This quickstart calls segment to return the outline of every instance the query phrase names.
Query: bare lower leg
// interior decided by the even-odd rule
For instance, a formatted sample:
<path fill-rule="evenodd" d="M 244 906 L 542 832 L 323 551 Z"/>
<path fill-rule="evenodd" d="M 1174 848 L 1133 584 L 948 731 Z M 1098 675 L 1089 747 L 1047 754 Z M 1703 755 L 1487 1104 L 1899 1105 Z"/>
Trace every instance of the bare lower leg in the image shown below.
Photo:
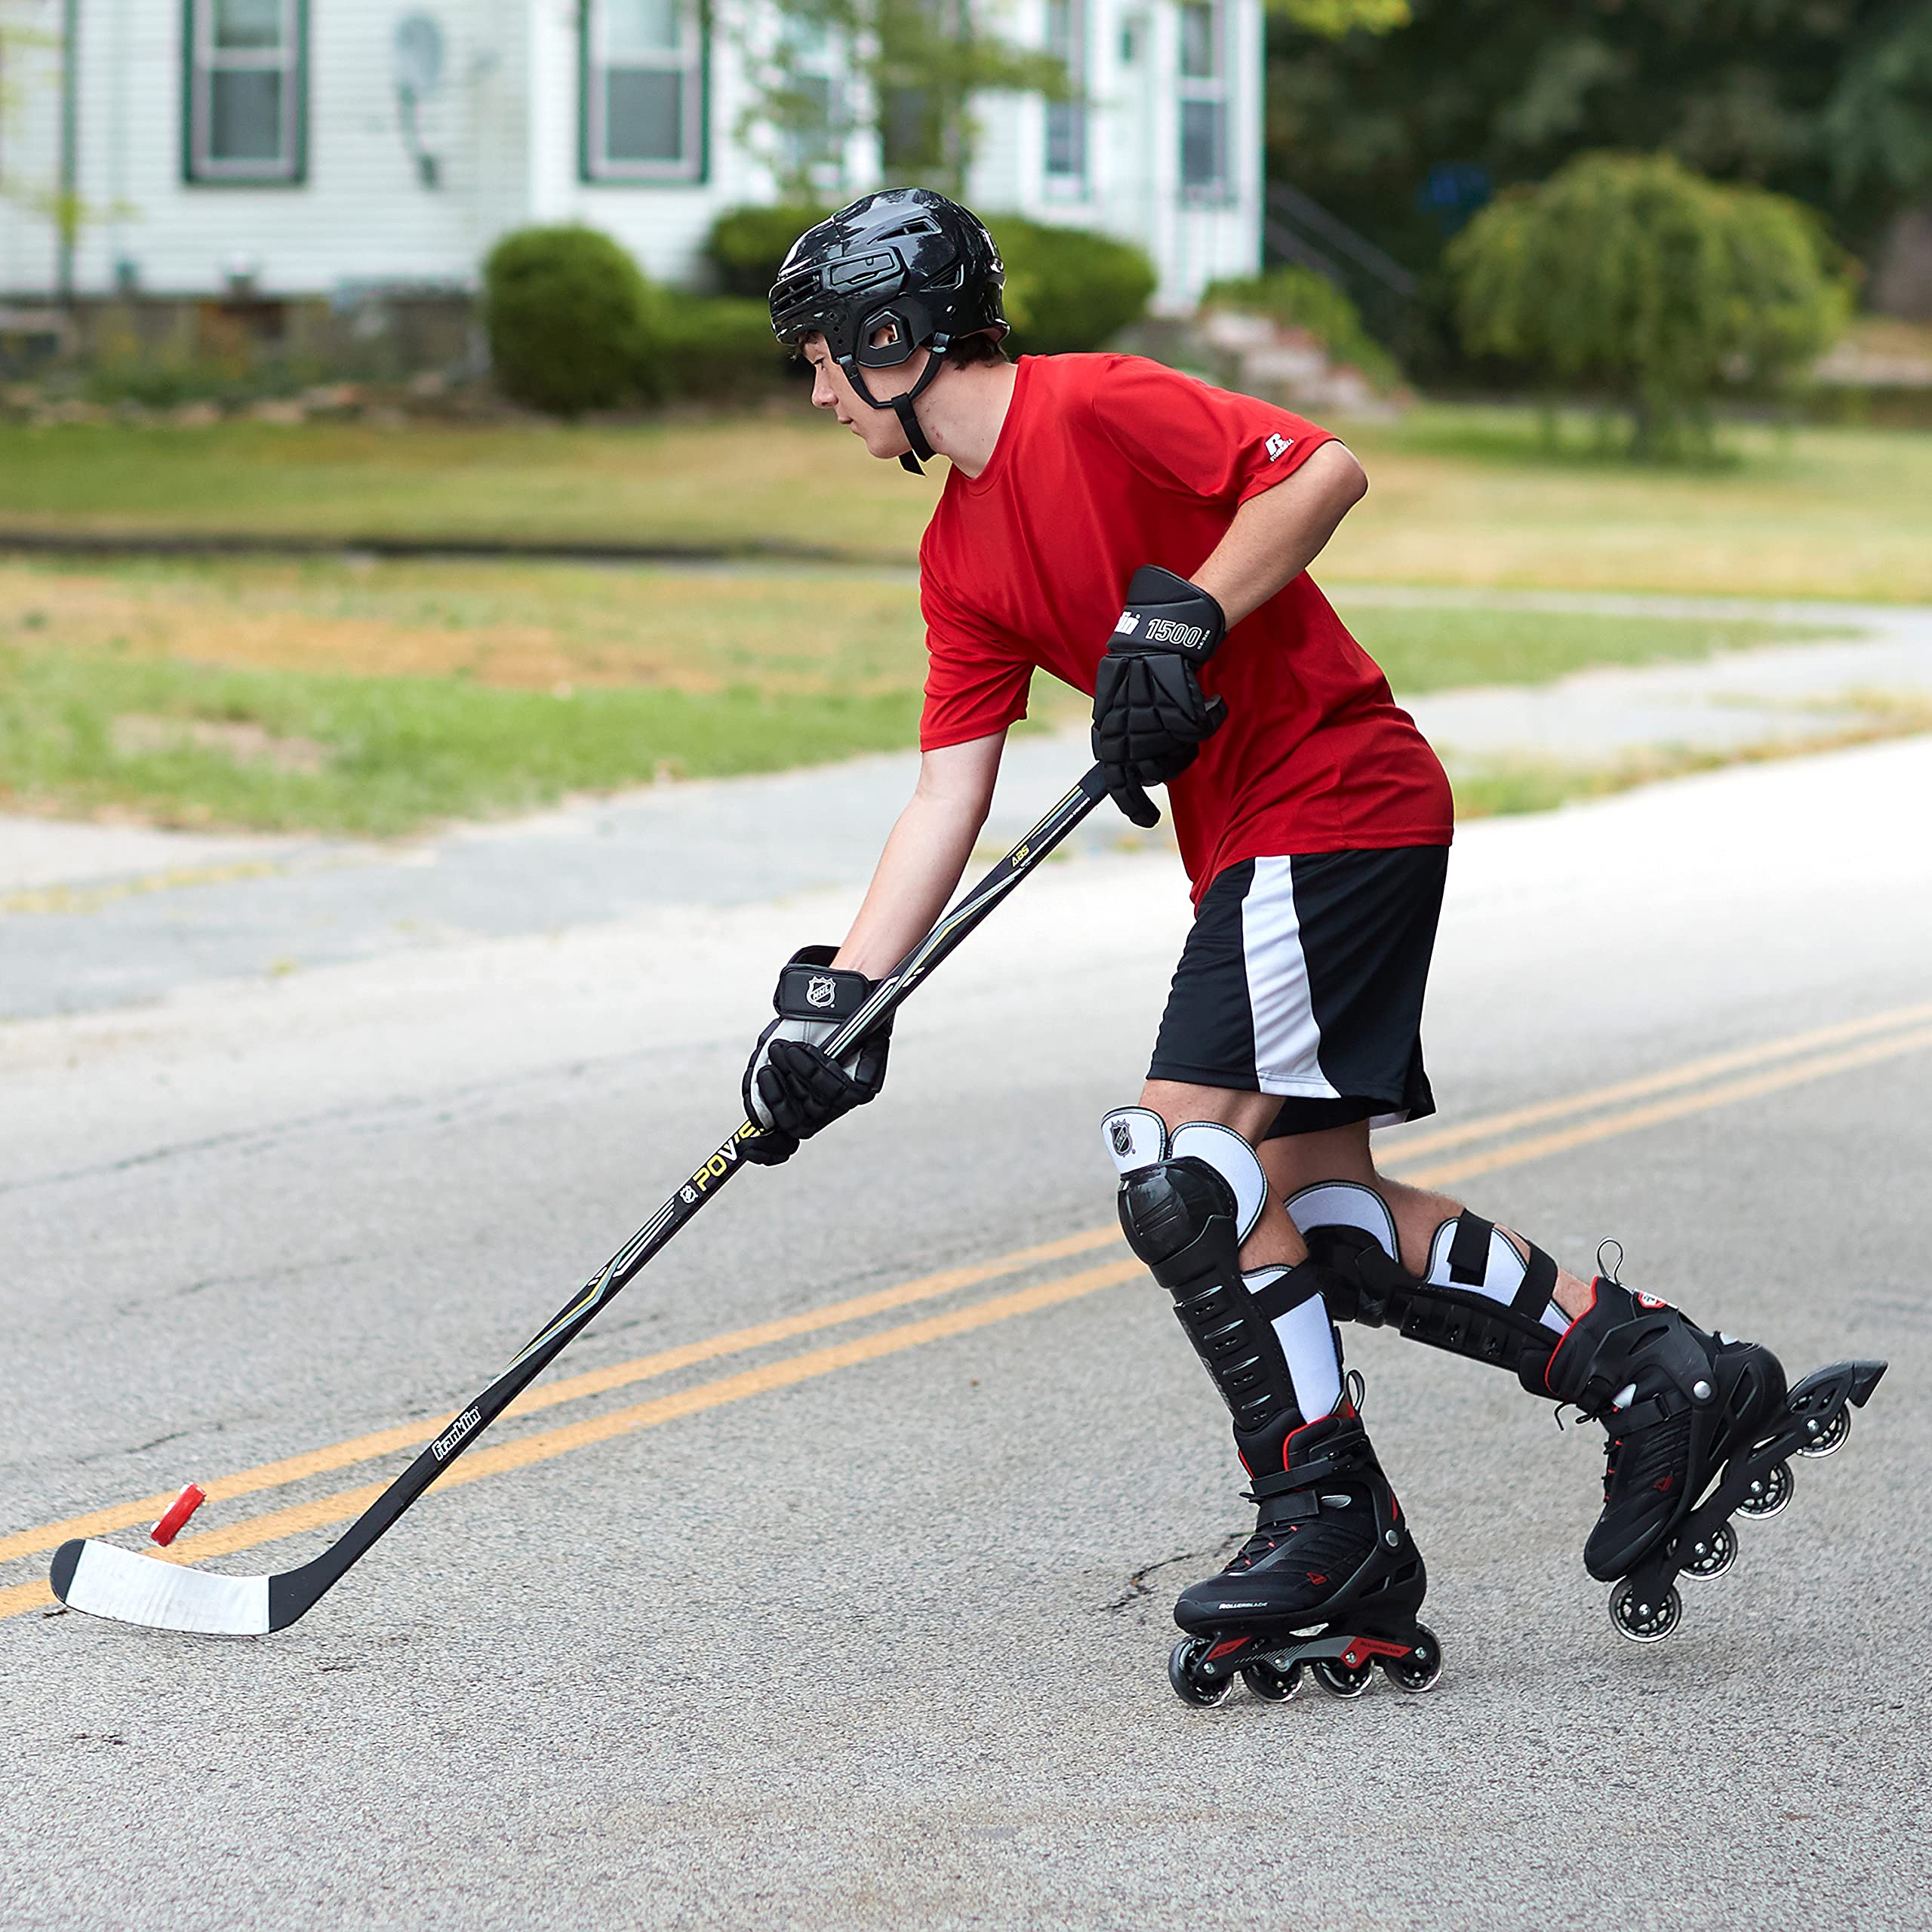
<path fill-rule="evenodd" d="M 1259 1143 L 1258 1151 L 1273 1197 L 1283 1200 L 1305 1187 L 1328 1181 L 1349 1181 L 1370 1187 L 1385 1201 L 1396 1226 L 1403 1266 L 1420 1277 L 1426 1269 L 1431 1243 L 1443 1222 L 1462 1212 L 1463 1204 L 1447 1196 L 1381 1176 L 1374 1164 L 1366 1121 L 1341 1128 Z M 1565 1315 L 1574 1318 L 1590 1307 L 1593 1295 L 1588 1284 L 1559 1266 L 1552 1299 Z M 1504 1234 L 1527 1260 L 1527 1243 L 1506 1227 Z"/>
<path fill-rule="evenodd" d="M 1150 1079 L 1144 1087 L 1140 1104 L 1160 1115 L 1170 1131 L 1189 1121 L 1210 1121 L 1228 1127 L 1257 1146 L 1282 1104 L 1278 1097 L 1224 1088 Z M 1240 1251 L 1240 1265 L 1247 1271 L 1275 1265 L 1293 1265 L 1306 1259 L 1307 1250 L 1282 1205 L 1285 1197 L 1271 1173 L 1267 1202 L 1258 1222 Z"/>

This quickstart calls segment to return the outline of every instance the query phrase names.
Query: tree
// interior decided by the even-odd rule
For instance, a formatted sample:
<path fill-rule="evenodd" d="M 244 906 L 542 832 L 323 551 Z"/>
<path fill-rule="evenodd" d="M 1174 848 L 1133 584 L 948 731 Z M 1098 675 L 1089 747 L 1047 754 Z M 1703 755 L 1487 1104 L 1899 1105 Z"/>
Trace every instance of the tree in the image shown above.
<path fill-rule="evenodd" d="M 998 0 L 774 0 L 768 14 L 747 8 L 729 26 L 746 57 L 755 96 L 738 124 L 740 140 L 765 136 L 765 154 L 786 199 L 804 201 L 844 184 L 837 160 L 848 136 L 861 129 L 877 135 L 888 179 L 961 192 L 980 131 L 973 109 L 975 96 L 1003 91 L 1038 94 L 1051 100 L 1072 99 L 1078 91 L 1058 56 L 1013 42 L 993 25 Z M 1318 39 L 1358 31 L 1371 36 L 1387 32 L 1409 19 L 1409 0 L 1265 0 L 1271 11 Z M 827 85 L 825 54 L 828 42 L 842 50 L 857 87 L 841 90 Z"/>
<path fill-rule="evenodd" d="M 887 176 L 896 183 L 915 182 L 960 193 L 979 135 L 973 97 L 985 91 L 1024 91 L 1064 100 L 1072 92 L 1063 62 L 1051 54 L 1016 45 L 992 26 L 995 0 L 777 0 L 767 14 L 748 8 L 729 25 L 744 55 L 755 97 L 738 124 L 741 140 L 765 134 L 764 155 L 787 198 L 802 200 L 845 186 L 839 160 L 847 136 L 860 130 L 877 136 Z M 825 77 L 829 47 L 850 84 L 835 88 Z"/>
<path fill-rule="evenodd" d="M 1833 339 L 1849 309 L 1850 280 L 1812 212 L 1783 196 L 1710 182 L 1667 156 L 1598 154 L 1578 157 L 1540 187 L 1512 189 L 1477 215 L 1450 245 L 1444 262 L 1457 280 L 1458 317 L 1467 349 L 1525 365 L 1549 383 L 1592 389 L 1630 414 L 1634 454 L 1673 454 L 1687 428 L 1708 438 L 1710 404 L 1723 391 L 1775 394 Z"/>
<path fill-rule="evenodd" d="M 1546 177 L 1576 154 L 1592 149 L 1663 149 L 1706 174 L 1795 195 L 1827 213 L 1840 239 L 1857 251 L 1870 248 L 1896 214 L 1932 194 L 1932 9 L 1921 0 L 1411 0 L 1413 19 L 1385 37 L 1318 35 L 1280 10 L 1269 16 L 1269 174 L 1302 187 L 1417 269 L 1429 267 L 1454 229 L 1491 191 Z"/>

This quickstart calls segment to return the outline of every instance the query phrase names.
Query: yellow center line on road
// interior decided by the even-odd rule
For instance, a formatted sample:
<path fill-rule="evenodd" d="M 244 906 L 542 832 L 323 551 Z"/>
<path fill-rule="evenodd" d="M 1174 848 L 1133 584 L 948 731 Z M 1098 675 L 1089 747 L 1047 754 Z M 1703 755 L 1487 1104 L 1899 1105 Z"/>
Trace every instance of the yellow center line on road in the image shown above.
<path fill-rule="evenodd" d="M 577 1448 L 1013 1317 L 1131 1279 L 1145 1272 L 1137 1261 L 1121 1261 L 728 1377 L 648 1402 L 470 1453 L 440 1480 L 445 1487 L 541 1461 Z M 1108 1225 L 804 1312 L 594 1371 L 525 1393 L 506 1414 L 537 1410 L 694 1364 L 891 1309 L 1118 1241 L 1118 1229 Z M 1437 1187 L 1932 1047 L 1931 1026 L 1574 1125 L 1428 1168 L 1392 1163 L 1411 1184 Z M 180 1539 L 162 1560 L 184 1561 L 226 1554 L 355 1518 L 387 1487 L 379 1482 Z M 211 1499 L 254 1493 L 420 1442 L 438 1426 L 434 1421 L 407 1424 L 204 1484 Z M 68 1538 L 146 1522 L 172 1499 L 164 1494 L 0 1539 L 0 1558 L 48 1550 Z M 46 1583 L 37 1581 L 0 1589 L 0 1620 L 53 1601 Z M 1762 1044 L 1758 1059 L 1788 1056 L 1794 1043 L 1874 1031 L 1877 1018 Z M 1604 1088 L 1571 1103 L 1601 1106 Z M 1881 1019 L 1891 1023 L 1924 1010 L 1907 1008 Z M 1735 1065 L 1736 1055 L 1712 1059 Z"/>
<path fill-rule="evenodd" d="M 1395 1152 L 1404 1160 L 1515 1131 L 1521 1128 L 1664 1092 L 1812 1050 L 1932 1020 L 1932 1002 L 1894 1009 L 1683 1063 L 1678 1066 L 1592 1090 L 1484 1117 L 1454 1127 L 1404 1136 Z"/>
<path fill-rule="evenodd" d="M 528 1389 L 505 1410 L 506 1417 L 526 1414 L 710 1361 L 937 1297 L 1024 1269 L 1119 1242 L 1121 1235 L 1116 1224 L 1078 1232 L 977 1263 L 955 1267 L 794 1315 L 718 1334 Z M 454 1412 L 404 1423 L 202 1484 L 208 1502 L 220 1502 L 283 1486 L 402 1450 L 420 1447 L 454 1419 Z M 0 1561 L 53 1549 L 70 1538 L 100 1535 L 153 1522 L 175 1498 L 170 1491 L 0 1537 Z"/>
<path fill-rule="evenodd" d="M 1054 1306 L 1141 1277 L 1145 1271 L 1137 1260 L 1113 1263 L 878 1332 L 790 1357 L 645 1402 L 468 1454 L 440 1478 L 439 1487 L 449 1488 L 546 1460 L 579 1448 L 795 1384 Z M 353 1519 L 377 1498 L 387 1485 L 380 1482 L 296 1505 L 205 1533 L 183 1537 L 156 1560 L 184 1563 L 227 1554 Z M 47 1582 L 38 1580 L 0 1590 L 0 1620 L 45 1606 L 54 1601 Z"/>
<path fill-rule="evenodd" d="M 1750 1100 L 1830 1075 L 1932 1048 L 1932 1026 L 1900 1035 L 1896 1034 L 1840 1053 L 1822 1055 L 1758 1075 L 1583 1123 L 1547 1134 L 1510 1142 L 1484 1152 L 1414 1171 L 1401 1170 L 1401 1177 L 1411 1185 L 1433 1189 L 1709 1110 Z"/>

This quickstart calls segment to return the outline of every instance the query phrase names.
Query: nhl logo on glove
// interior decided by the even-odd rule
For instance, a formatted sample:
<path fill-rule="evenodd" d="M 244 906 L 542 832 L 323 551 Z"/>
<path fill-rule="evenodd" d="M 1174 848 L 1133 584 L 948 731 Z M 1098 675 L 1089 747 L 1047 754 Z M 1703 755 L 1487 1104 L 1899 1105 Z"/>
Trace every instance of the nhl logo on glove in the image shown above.
<path fill-rule="evenodd" d="M 1123 1120 L 1116 1120 L 1111 1124 L 1109 1130 L 1112 1144 L 1116 1155 L 1124 1158 L 1131 1152 L 1133 1144 L 1132 1132 L 1128 1123 Z"/>
<path fill-rule="evenodd" d="M 808 1003 L 814 1008 L 829 1008 L 834 1004 L 836 992 L 835 981 L 829 977 L 818 976 L 812 978 L 808 983 L 806 995 Z"/>

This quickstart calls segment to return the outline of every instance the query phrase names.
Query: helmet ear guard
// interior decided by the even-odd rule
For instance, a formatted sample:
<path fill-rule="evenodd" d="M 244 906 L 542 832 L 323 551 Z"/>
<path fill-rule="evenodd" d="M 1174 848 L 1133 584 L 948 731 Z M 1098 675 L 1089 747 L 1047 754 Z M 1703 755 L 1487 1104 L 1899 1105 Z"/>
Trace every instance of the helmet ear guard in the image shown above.
<path fill-rule="evenodd" d="M 865 382 L 859 356 L 839 358 L 839 365 L 859 397 L 874 409 L 890 408 L 897 416 L 910 448 L 898 457 L 902 467 L 913 475 L 922 475 L 921 460 L 933 460 L 934 454 L 914 411 L 914 403 L 932 383 L 943 365 L 951 341 L 944 335 L 936 335 L 925 345 L 931 351 L 929 362 L 909 390 L 882 402 L 871 394 Z M 919 345 L 915 343 L 887 363 L 872 362 L 865 366 L 889 368 L 903 366 Z"/>

